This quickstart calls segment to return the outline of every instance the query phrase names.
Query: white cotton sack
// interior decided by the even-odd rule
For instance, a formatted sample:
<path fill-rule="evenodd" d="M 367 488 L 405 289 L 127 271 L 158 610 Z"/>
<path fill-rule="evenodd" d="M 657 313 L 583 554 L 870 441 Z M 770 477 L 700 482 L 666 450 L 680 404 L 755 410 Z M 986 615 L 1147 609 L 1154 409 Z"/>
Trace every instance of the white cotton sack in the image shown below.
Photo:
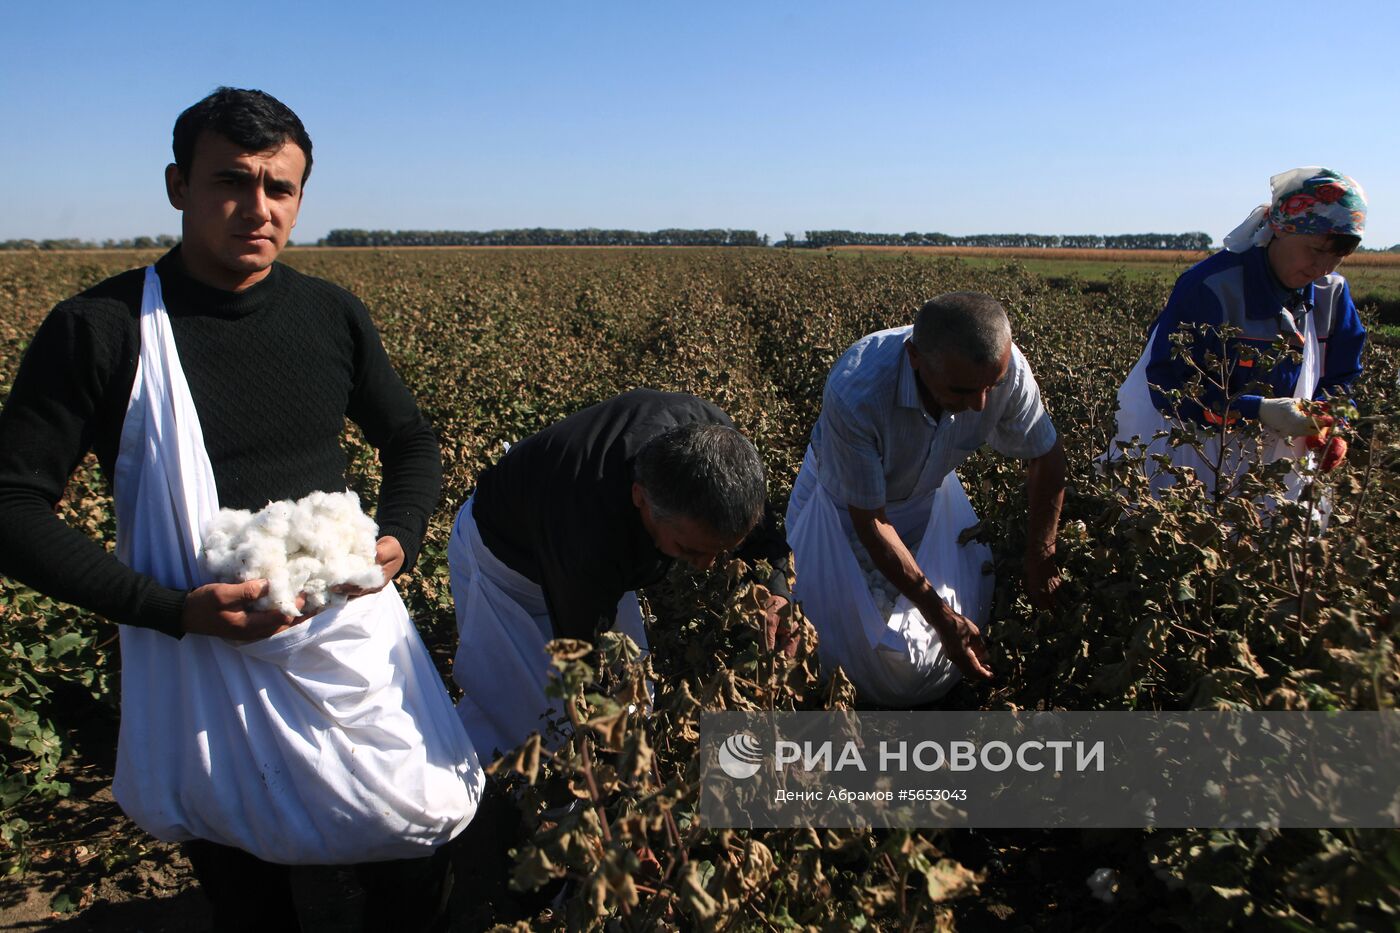
<path fill-rule="evenodd" d="M 383 572 L 375 561 L 375 547 L 378 536 L 377 524 L 361 511 L 358 495 L 349 490 L 339 493 L 314 492 L 295 502 L 288 500 L 270 503 L 260 511 L 223 509 L 205 531 L 200 559 L 207 573 L 221 582 L 243 582 L 264 577 L 270 582 L 267 594 L 253 605 L 256 610 L 275 609 L 292 618 L 331 605 L 342 605 L 348 597 L 331 589 L 340 585 L 374 589 L 383 583 Z M 295 605 L 298 594 L 306 596 L 302 612 Z"/>
<path fill-rule="evenodd" d="M 883 572 L 876 567 L 869 553 L 853 532 L 848 532 L 848 537 L 863 578 L 868 587 L 877 613 L 887 619 L 894 618 L 902 595 L 895 584 L 886 577 Z M 907 605 L 900 613 L 915 621 L 916 626 L 923 624 L 923 616 L 918 609 Z M 910 548 L 912 554 L 917 548 Z M 908 541 L 903 543 L 909 548 Z"/>

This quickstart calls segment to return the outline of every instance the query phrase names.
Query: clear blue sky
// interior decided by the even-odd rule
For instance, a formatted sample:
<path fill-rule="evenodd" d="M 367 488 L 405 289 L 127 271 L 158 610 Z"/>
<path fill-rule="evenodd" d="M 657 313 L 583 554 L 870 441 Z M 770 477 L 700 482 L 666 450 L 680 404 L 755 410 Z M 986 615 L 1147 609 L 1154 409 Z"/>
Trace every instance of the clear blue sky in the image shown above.
<path fill-rule="evenodd" d="M 262 88 L 294 107 L 313 136 L 316 161 L 295 239 L 308 242 L 336 227 L 411 229 L 736 227 L 773 235 L 832 227 L 874 231 L 1097 233 L 1204 230 L 1218 240 L 1267 194 L 1267 176 L 1295 165 L 1326 164 L 1360 179 L 1373 204 L 1367 246 L 1400 243 L 1400 3 L 1228 3 L 850 2 L 564 3 L 117 3 L 8 0 L 0 20 L 0 122 L 7 138 L 0 160 L 0 238 L 111 238 L 179 231 L 178 215 L 165 202 L 162 179 L 174 116 L 219 84 Z"/>

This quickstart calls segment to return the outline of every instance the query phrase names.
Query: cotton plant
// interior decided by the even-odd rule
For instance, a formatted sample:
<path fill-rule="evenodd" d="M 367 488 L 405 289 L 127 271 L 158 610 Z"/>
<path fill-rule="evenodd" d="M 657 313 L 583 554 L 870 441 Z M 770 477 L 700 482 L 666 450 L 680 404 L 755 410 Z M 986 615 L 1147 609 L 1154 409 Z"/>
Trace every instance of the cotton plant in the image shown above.
<path fill-rule="evenodd" d="M 269 581 L 268 592 L 253 605 L 256 610 L 275 609 L 290 617 L 345 603 L 348 597 L 335 587 L 375 588 L 383 584 L 383 574 L 374 557 L 378 532 L 376 523 L 361 510 L 358 496 L 349 490 L 338 493 L 314 492 L 301 499 L 272 502 L 259 511 L 222 509 L 206 530 L 200 557 L 207 574 L 222 582 L 240 582 L 264 578 Z M 303 609 L 296 608 L 297 596 L 305 596 Z"/>

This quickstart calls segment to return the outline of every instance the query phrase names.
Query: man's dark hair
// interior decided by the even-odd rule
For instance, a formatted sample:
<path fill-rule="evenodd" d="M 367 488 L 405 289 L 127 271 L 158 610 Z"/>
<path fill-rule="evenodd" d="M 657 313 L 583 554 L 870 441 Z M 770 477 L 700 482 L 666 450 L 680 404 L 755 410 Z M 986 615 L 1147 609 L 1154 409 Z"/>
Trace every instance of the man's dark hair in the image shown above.
<path fill-rule="evenodd" d="M 249 152 L 264 152 L 291 141 L 305 153 L 306 165 L 301 182 L 304 187 L 312 166 L 312 143 L 302 123 L 293 111 L 274 97 L 262 91 L 219 87 L 214 92 L 182 112 L 175 122 L 173 134 L 173 150 L 175 162 L 182 176 L 188 180 L 196 143 L 200 135 L 207 131 L 216 133 Z"/>
<path fill-rule="evenodd" d="M 690 424 L 671 429 L 647 442 L 635 457 L 635 478 L 643 489 L 654 514 L 664 520 L 675 515 L 686 516 L 725 538 L 744 538 L 762 518 L 766 496 L 764 468 L 755 446 L 734 428 L 716 424 Z"/>
<path fill-rule="evenodd" d="M 1344 258 L 1351 255 L 1359 246 L 1361 242 L 1361 237 L 1353 234 L 1346 234 L 1330 233 L 1326 235 L 1325 248 L 1334 255 Z"/>
<path fill-rule="evenodd" d="M 1011 339 L 1009 319 L 1002 305 L 989 295 L 968 291 L 956 291 L 937 296 L 924 304 L 915 317 L 911 340 L 920 354 L 929 355 L 940 352 L 951 353 L 979 366 L 999 365 Z"/>

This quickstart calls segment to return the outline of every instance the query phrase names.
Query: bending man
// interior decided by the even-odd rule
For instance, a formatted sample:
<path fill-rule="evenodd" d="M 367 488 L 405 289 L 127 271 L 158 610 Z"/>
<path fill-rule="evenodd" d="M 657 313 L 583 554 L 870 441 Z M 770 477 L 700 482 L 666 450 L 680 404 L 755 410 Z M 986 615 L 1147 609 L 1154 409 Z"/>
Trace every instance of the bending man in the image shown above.
<path fill-rule="evenodd" d="M 1007 313 L 996 300 L 978 293 L 956 292 L 936 297 L 920 308 L 914 324 L 863 336 L 838 360 L 827 380 L 821 412 L 789 503 L 787 525 L 797 576 L 797 595 L 818 632 L 822 662 L 842 665 L 866 702 L 904 707 L 938 699 L 962 676 L 990 677 L 981 630 L 989 614 L 992 578 L 982 570 L 989 553 L 980 544 L 958 544 L 959 534 L 977 520 L 954 468 L 985 442 L 1004 455 L 1029 460 L 1030 537 L 1026 561 L 1027 586 L 1034 602 L 1047 606 L 1059 581 L 1052 557 L 1066 475 L 1063 451 L 1028 364 L 1012 341 Z M 899 596 L 888 612 L 877 607 L 859 567 L 863 557 Z"/>
<path fill-rule="evenodd" d="M 614 625 L 645 649 L 647 644 L 635 590 L 660 581 L 676 559 L 703 571 L 732 548 L 748 562 L 768 561 L 771 625 L 787 603 L 786 567 L 789 551 L 765 502 L 764 470 L 758 453 L 717 406 L 693 396 L 642 389 L 587 408 L 518 443 L 481 475 L 475 493 L 458 513 L 448 552 L 460 640 L 452 676 L 465 692 L 457 708 L 473 742 L 485 754 L 508 751 L 542 727 L 541 717 L 552 705 L 545 693 L 550 667 L 544 644 L 554 638 L 593 639 Z"/>

